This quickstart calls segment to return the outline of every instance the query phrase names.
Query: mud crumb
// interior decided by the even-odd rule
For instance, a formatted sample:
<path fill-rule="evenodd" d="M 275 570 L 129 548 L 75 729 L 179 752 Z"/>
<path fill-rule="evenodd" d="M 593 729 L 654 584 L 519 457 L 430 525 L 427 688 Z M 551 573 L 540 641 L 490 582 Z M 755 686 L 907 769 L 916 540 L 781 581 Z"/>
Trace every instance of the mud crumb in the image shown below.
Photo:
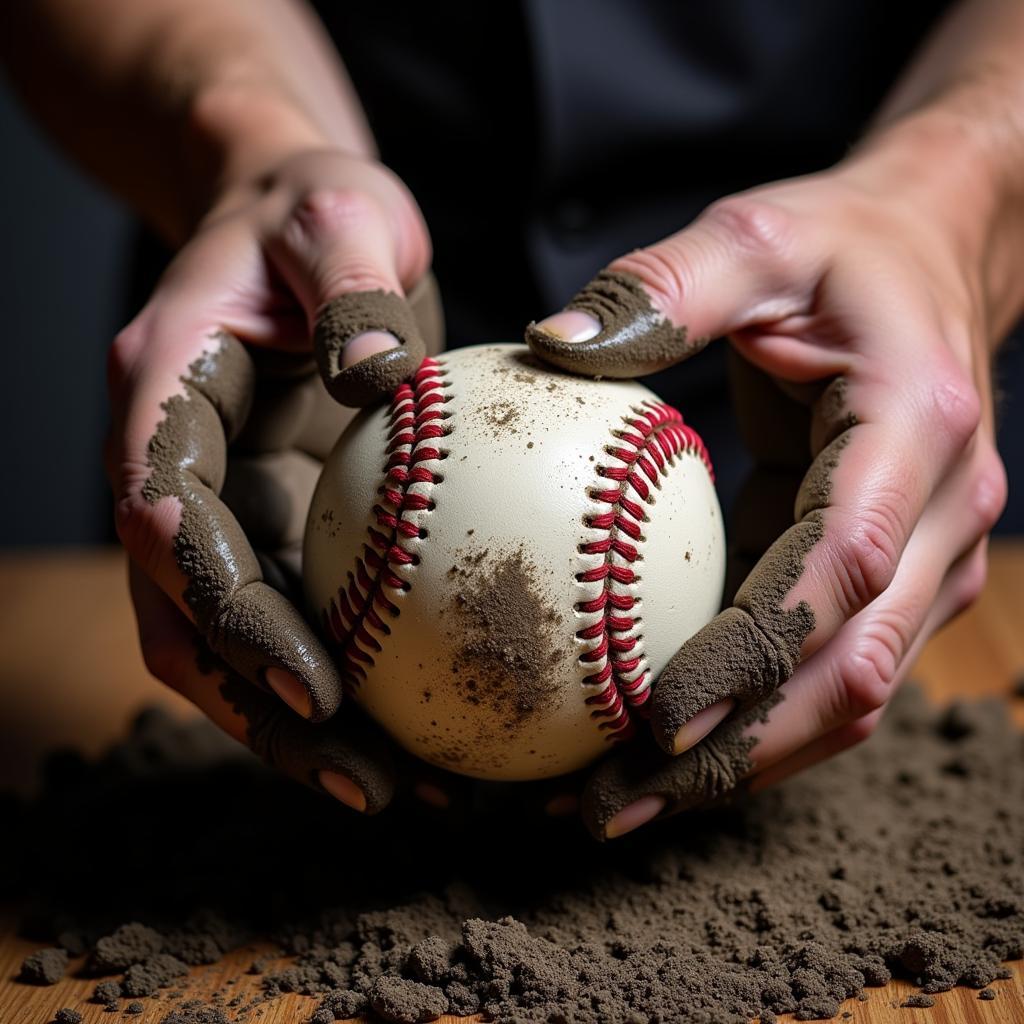
<path fill-rule="evenodd" d="M 138 964 L 131 965 L 127 970 L 121 983 L 122 995 L 129 997 L 152 996 L 161 988 L 168 986 L 172 980 L 187 974 L 187 966 L 171 954 L 157 954 Z"/>
<path fill-rule="evenodd" d="M 54 985 L 63 977 L 68 965 L 68 956 L 65 950 L 57 948 L 50 948 L 38 951 L 25 958 L 21 964 L 18 980 L 27 983 L 37 985 Z"/>
<path fill-rule="evenodd" d="M 90 1002 L 101 1004 L 108 1006 L 116 1006 L 122 994 L 121 986 L 117 981 L 111 980 L 107 980 L 101 982 L 96 985 L 90 998 Z"/>
<path fill-rule="evenodd" d="M 925 994 L 916 994 L 907 998 L 900 1006 L 906 1008 L 930 1008 L 934 1006 L 936 1001 L 933 997 Z"/>
<path fill-rule="evenodd" d="M 140 963 L 155 954 L 160 952 L 163 946 L 163 936 L 155 930 L 137 922 L 122 925 L 110 934 L 99 939 L 96 944 L 89 961 L 90 970 L 96 973 L 112 973 L 125 970 L 133 964 Z"/>

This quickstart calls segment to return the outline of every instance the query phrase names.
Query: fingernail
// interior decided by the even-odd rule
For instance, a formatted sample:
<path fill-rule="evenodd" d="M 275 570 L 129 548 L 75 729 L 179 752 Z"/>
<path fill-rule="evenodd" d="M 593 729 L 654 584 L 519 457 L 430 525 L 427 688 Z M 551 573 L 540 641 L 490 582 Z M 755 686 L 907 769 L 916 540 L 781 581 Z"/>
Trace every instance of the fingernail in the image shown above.
<path fill-rule="evenodd" d="M 606 827 L 605 832 L 606 839 L 614 839 L 634 830 L 650 821 L 660 813 L 666 804 L 665 798 L 657 795 L 648 795 L 627 806 L 613 817 Z"/>
<path fill-rule="evenodd" d="M 563 341 L 574 343 L 587 341 L 595 337 L 602 329 L 601 323 L 591 315 L 577 310 L 568 310 L 553 315 L 539 322 L 535 327 Z"/>
<path fill-rule="evenodd" d="M 566 817 L 577 812 L 579 805 L 579 801 L 577 796 L 573 794 L 562 794 L 549 800 L 544 806 L 544 811 L 548 816 L 555 817 Z"/>
<path fill-rule="evenodd" d="M 311 699 L 306 687 L 291 673 L 283 669 L 272 667 L 266 669 L 265 676 L 266 682 L 273 690 L 291 709 L 304 718 L 309 718 L 312 712 Z"/>
<path fill-rule="evenodd" d="M 448 809 L 450 802 L 448 795 L 444 791 L 434 784 L 425 782 L 419 782 L 414 785 L 413 792 L 420 800 L 429 805 L 439 809 Z"/>
<path fill-rule="evenodd" d="M 341 368 L 345 369 L 379 352 L 385 351 L 399 347 L 401 343 L 395 335 L 385 331 L 373 330 L 356 335 L 349 339 L 344 346 L 341 356 Z"/>
<path fill-rule="evenodd" d="M 347 806 L 359 812 L 365 812 L 367 804 L 365 795 L 362 791 L 350 778 L 334 771 L 321 770 L 318 777 L 321 786 L 331 795 Z"/>
<path fill-rule="evenodd" d="M 698 743 L 725 719 L 735 706 L 735 701 L 729 697 L 706 708 L 685 723 L 677 732 L 673 741 L 673 754 L 680 754 Z"/>

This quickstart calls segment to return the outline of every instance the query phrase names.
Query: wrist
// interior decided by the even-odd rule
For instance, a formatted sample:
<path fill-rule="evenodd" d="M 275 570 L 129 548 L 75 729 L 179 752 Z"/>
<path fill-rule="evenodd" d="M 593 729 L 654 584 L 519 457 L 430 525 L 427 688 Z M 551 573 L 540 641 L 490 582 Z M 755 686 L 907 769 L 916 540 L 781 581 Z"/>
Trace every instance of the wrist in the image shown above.
<path fill-rule="evenodd" d="M 875 126 L 837 168 L 882 199 L 904 203 L 922 227 L 948 246 L 969 286 L 980 295 L 993 347 L 1014 325 L 1024 309 L 1024 281 L 1018 271 L 1024 259 L 1024 161 L 1024 131 L 1019 134 L 995 113 L 997 103 L 991 94 L 973 98 L 966 86 L 964 93 L 950 94 L 893 122 Z"/>

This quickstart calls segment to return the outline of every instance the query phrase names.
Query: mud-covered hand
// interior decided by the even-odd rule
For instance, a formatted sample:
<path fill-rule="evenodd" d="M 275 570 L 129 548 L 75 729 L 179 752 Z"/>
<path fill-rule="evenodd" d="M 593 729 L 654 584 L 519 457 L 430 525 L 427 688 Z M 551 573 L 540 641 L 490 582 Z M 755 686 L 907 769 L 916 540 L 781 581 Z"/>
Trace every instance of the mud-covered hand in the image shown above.
<path fill-rule="evenodd" d="M 329 726 L 313 725 L 333 716 L 342 700 L 342 684 L 330 656 L 296 607 L 302 532 L 319 466 L 349 414 L 322 392 L 311 350 L 312 336 L 325 381 L 335 397 L 359 405 L 372 400 L 416 368 L 428 342 L 436 350 L 440 331 L 428 268 L 430 245 L 417 209 L 402 184 L 380 165 L 338 152 L 312 150 L 292 157 L 273 172 L 235 186 L 220 199 L 167 270 L 146 307 L 113 343 L 109 365 L 113 421 L 106 462 L 115 494 L 117 530 L 132 559 L 132 586 L 144 655 L 153 673 L 191 699 L 224 728 L 306 783 L 322 785 L 355 808 L 376 811 L 388 802 L 393 786 L 391 745 L 348 711 Z M 197 662 L 197 646 L 207 651 L 215 672 Z M 225 674 L 234 684 L 222 693 Z"/>
<path fill-rule="evenodd" d="M 991 221 L 995 188 L 978 165 L 932 150 L 934 135 L 910 143 L 899 133 L 884 136 L 829 172 L 756 189 L 715 203 L 688 229 L 613 262 L 559 313 L 527 329 L 533 352 L 566 370 L 620 378 L 650 373 L 692 356 L 710 339 L 727 337 L 737 359 L 736 411 L 757 467 L 734 540 L 756 552 L 753 533 L 783 520 L 724 612 L 684 643 L 657 680 L 650 705 L 654 742 L 640 742 L 603 762 L 587 784 L 582 803 L 587 824 L 598 837 L 613 837 L 667 813 L 715 800 L 753 775 L 752 786 L 763 786 L 865 738 L 929 635 L 977 595 L 985 576 L 986 536 L 1005 504 L 1006 478 L 994 444 L 989 352 L 1021 310 L 1020 282 L 1008 293 L 1004 278 L 991 276 L 1001 230 Z"/>

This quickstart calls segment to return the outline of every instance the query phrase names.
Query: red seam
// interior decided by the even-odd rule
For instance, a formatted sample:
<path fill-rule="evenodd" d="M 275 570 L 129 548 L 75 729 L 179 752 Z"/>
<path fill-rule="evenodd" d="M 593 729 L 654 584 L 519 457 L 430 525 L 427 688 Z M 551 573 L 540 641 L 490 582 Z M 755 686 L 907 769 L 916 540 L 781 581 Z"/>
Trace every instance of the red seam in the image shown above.
<path fill-rule="evenodd" d="M 366 678 L 365 665 L 374 665 L 373 652 L 382 650 L 379 640 L 368 631 L 369 626 L 386 636 L 391 631 L 380 613 L 396 618 L 401 610 L 387 591 L 408 591 L 412 585 L 396 571 L 417 563 L 419 557 L 402 547 L 400 541 L 421 537 L 420 527 L 406 518 L 406 513 L 428 511 L 434 506 L 429 496 L 409 490 L 416 484 L 437 485 L 444 478 L 420 464 L 445 457 L 447 453 L 435 444 L 422 444 L 448 435 L 443 408 L 446 384 L 440 362 L 427 357 L 411 381 L 400 384 L 392 397 L 383 485 L 377 490 L 381 500 L 371 508 L 375 524 L 367 527 L 368 540 L 347 579 L 322 613 L 323 630 L 336 651 L 344 682 L 353 688 Z"/>
<path fill-rule="evenodd" d="M 601 691 L 585 699 L 592 708 L 591 715 L 612 741 L 627 739 L 636 728 L 631 711 L 642 714 L 650 695 L 649 670 L 645 668 L 633 679 L 627 678 L 641 666 L 643 659 L 642 635 L 627 636 L 642 620 L 631 614 L 635 597 L 611 590 L 613 584 L 628 586 L 636 582 L 636 572 L 631 567 L 640 556 L 638 545 L 643 539 L 642 523 L 646 520 L 644 506 L 678 455 L 697 455 L 714 481 L 713 469 L 704 443 L 676 409 L 662 402 L 647 402 L 624 419 L 625 427 L 611 431 L 617 443 L 608 445 L 604 450 L 616 463 L 596 467 L 599 480 L 612 482 L 615 486 L 590 488 L 587 495 L 593 500 L 611 507 L 586 519 L 587 527 L 604 531 L 606 536 L 580 545 L 580 554 L 604 556 L 601 564 L 577 573 L 578 583 L 605 582 L 598 597 L 576 604 L 577 612 L 601 613 L 601 619 L 576 633 L 577 638 L 598 642 L 579 658 L 581 665 L 597 669 L 583 680 L 588 685 L 602 685 Z M 614 554 L 629 564 L 613 563 Z"/>

